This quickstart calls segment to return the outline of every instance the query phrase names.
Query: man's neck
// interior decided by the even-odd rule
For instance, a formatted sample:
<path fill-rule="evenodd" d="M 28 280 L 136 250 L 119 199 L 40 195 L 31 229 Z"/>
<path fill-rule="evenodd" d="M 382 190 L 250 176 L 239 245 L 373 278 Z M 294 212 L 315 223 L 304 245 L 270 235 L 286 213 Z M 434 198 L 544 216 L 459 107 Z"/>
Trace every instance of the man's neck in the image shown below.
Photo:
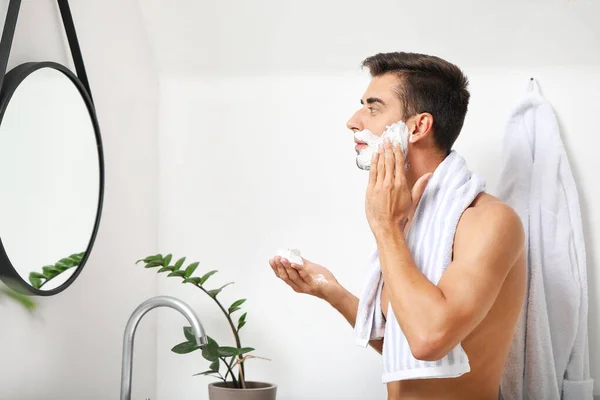
<path fill-rule="evenodd" d="M 436 151 L 426 150 L 421 151 L 414 151 L 409 153 L 408 157 L 409 167 L 407 171 L 407 178 L 408 184 L 411 189 L 420 177 L 428 173 L 433 173 L 438 166 L 442 163 L 446 156 Z"/>

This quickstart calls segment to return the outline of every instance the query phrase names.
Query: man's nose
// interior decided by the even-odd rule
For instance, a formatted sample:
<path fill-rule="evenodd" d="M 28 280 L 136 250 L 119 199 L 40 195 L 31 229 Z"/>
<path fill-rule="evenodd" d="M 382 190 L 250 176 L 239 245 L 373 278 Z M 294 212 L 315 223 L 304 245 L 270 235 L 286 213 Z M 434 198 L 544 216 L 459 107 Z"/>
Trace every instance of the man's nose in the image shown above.
<path fill-rule="evenodd" d="M 346 125 L 348 129 L 352 130 L 353 131 L 359 131 L 363 130 L 363 124 L 359 115 L 359 114 L 358 110 L 348 121 Z"/>

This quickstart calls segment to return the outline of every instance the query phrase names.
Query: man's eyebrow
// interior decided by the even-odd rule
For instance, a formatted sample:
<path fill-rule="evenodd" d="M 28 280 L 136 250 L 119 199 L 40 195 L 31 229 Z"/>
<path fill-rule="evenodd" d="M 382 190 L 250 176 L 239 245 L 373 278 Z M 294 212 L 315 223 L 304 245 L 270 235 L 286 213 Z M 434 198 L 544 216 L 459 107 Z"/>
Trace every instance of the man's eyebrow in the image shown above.
<path fill-rule="evenodd" d="M 379 103 L 383 106 L 386 106 L 386 103 L 382 100 L 379 98 L 373 97 L 369 97 L 371 98 L 367 98 L 366 101 L 368 104 Z M 362 99 L 361 100 L 361 105 L 364 105 L 364 103 Z"/>

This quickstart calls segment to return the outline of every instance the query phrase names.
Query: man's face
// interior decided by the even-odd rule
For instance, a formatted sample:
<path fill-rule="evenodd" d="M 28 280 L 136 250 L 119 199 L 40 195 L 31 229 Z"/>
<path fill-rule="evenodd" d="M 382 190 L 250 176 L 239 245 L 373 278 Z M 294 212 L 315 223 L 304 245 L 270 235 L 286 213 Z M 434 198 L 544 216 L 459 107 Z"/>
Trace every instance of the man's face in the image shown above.
<path fill-rule="evenodd" d="M 367 129 L 377 136 L 381 136 L 386 131 L 386 126 L 390 126 L 399 121 L 403 118 L 400 101 L 395 90 L 399 82 L 399 78 L 391 73 L 372 78 L 368 87 L 361 100 L 362 107 L 353 115 L 347 123 L 347 127 L 354 132 L 361 131 Z M 355 139 L 357 153 L 367 148 L 367 145 Z"/>

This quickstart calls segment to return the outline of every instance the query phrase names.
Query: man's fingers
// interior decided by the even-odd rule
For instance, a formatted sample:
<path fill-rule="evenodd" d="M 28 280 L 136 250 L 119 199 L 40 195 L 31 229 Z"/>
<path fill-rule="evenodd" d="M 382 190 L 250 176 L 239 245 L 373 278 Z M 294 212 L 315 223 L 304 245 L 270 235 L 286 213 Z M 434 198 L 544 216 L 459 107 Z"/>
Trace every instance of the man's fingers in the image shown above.
<path fill-rule="evenodd" d="M 395 163 L 394 150 L 390 141 L 387 137 L 384 141 L 384 156 L 385 170 L 384 183 L 390 186 L 394 181 L 394 175 Z"/>
<path fill-rule="evenodd" d="M 380 144 L 378 148 L 378 152 L 377 171 L 377 179 L 376 184 L 381 185 L 382 184 L 385 176 L 385 158 L 383 144 Z"/>
<path fill-rule="evenodd" d="M 284 280 L 284 281 L 288 279 L 289 279 L 287 273 L 286 273 L 284 265 L 280 261 L 276 263 L 277 273 L 278 277 Z"/>
<path fill-rule="evenodd" d="M 285 267 L 287 273 L 289 278 L 294 284 L 297 288 L 301 288 L 306 284 L 303 280 L 299 275 L 298 271 L 294 269 L 290 266 L 291 267 Z"/>
<path fill-rule="evenodd" d="M 395 179 L 397 184 L 402 182 L 402 179 L 405 179 L 405 160 L 403 152 L 401 147 L 399 143 L 395 143 L 393 147 L 395 158 Z"/>
<path fill-rule="evenodd" d="M 300 291 L 300 289 L 297 284 L 293 281 L 289 275 L 287 270 L 283 262 L 285 259 L 282 258 L 278 261 L 276 261 L 277 271 L 277 275 L 287 284 L 295 291 Z"/>
<path fill-rule="evenodd" d="M 269 260 L 269 265 L 270 265 L 274 273 L 277 274 L 277 272 L 275 263 L 276 262 L 272 259 Z"/>
<path fill-rule="evenodd" d="M 305 284 L 309 285 L 313 283 L 313 280 L 310 274 L 305 267 L 296 264 L 292 264 L 292 268 L 294 268 L 297 272 L 299 276 L 303 281 Z"/>
<path fill-rule="evenodd" d="M 299 275 L 297 270 L 293 268 L 291 263 L 286 259 L 282 257 L 281 262 L 284 267 L 286 273 L 288 277 L 292 282 L 298 286 L 302 285 L 303 284 L 302 279 Z"/>
<path fill-rule="evenodd" d="M 283 268 L 283 264 L 280 263 L 281 257 L 277 256 L 276 257 L 270 260 L 269 262 L 273 270 L 278 277 L 282 279 L 287 276 L 283 273 L 284 266 Z"/>
<path fill-rule="evenodd" d="M 269 262 L 270 265 L 273 271 L 277 277 L 282 278 L 282 277 L 279 270 L 279 263 L 277 260 L 273 259 L 272 258 Z"/>
<path fill-rule="evenodd" d="M 377 168 L 379 155 L 377 151 L 373 153 L 371 160 L 369 175 L 369 184 L 370 186 L 374 186 L 377 180 Z"/>
<path fill-rule="evenodd" d="M 293 281 L 299 286 L 305 287 L 311 283 L 310 277 L 305 266 L 308 262 L 303 258 L 304 266 L 289 262 L 287 264 L 283 263 L 288 269 L 288 274 Z M 293 277 L 291 272 L 289 271 L 293 271 Z"/>

